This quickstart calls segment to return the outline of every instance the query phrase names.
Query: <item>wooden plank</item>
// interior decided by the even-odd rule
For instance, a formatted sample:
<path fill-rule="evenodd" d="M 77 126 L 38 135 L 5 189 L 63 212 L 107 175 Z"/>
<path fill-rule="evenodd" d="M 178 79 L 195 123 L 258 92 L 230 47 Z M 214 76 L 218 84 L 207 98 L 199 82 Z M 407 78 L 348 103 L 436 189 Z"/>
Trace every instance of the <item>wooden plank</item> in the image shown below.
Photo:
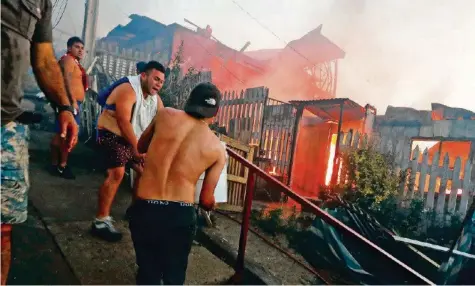
<path fill-rule="evenodd" d="M 379 152 L 383 154 L 387 153 L 387 147 L 389 139 L 389 137 L 387 136 L 385 136 L 381 138 L 381 145 L 379 151 Z"/>
<path fill-rule="evenodd" d="M 404 138 L 403 143 L 402 161 L 400 166 L 402 170 L 404 170 L 408 168 L 409 158 L 410 160 L 411 148 L 410 139 L 408 138 Z"/>
<path fill-rule="evenodd" d="M 398 140 L 396 145 L 394 157 L 396 165 L 399 166 L 401 166 L 402 160 L 404 160 L 407 158 L 403 158 L 404 140 Z"/>
<path fill-rule="evenodd" d="M 240 142 L 229 137 L 227 136 L 221 135 L 219 136 L 221 140 L 221 141 L 225 142 L 227 145 L 228 146 L 232 148 L 246 152 L 246 153 L 250 151 L 250 147 L 247 145 L 240 143 Z"/>
<path fill-rule="evenodd" d="M 437 151 L 434 155 L 431 166 L 429 176 L 430 174 L 429 188 L 425 204 L 425 207 L 429 209 L 433 209 L 435 193 L 435 188 L 438 175 L 439 159 L 440 155 Z"/>
<path fill-rule="evenodd" d="M 238 122 L 237 123 L 238 132 L 240 132 L 242 130 L 242 126 L 240 121 L 239 119 L 243 117 L 243 104 L 238 104 L 236 108 L 237 108 L 236 118 Z M 241 91 L 241 92 L 238 96 L 239 99 L 242 100 L 243 100 L 244 96 L 243 91 Z"/>
<path fill-rule="evenodd" d="M 463 192 L 461 198 L 460 206 L 458 211 L 460 215 L 464 216 L 467 211 L 470 198 L 473 195 L 472 190 L 473 187 L 470 176 L 471 176 L 471 172 L 473 167 L 473 162 L 469 159 L 465 161 L 464 176 L 462 186 Z"/>
<path fill-rule="evenodd" d="M 444 213 L 445 202 L 446 198 L 446 191 L 448 176 L 449 160 L 449 156 L 446 152 L 443 161 L 443 171 L 441 175 L 441 182 L 439 187 L 439 191 L 437 200 L 436 211 L 439 215 Z"/>
<path fill-rule="evenodd" d="M 352 147 L 353 145 L 353 148 L 357 149 L 359 148 L 360 138 L 360 134 L 357 130 L 354 135 L 353 142 Z"/>
<path fill-rule="evenodd" d="M 247 179 L 240 176 L 238 176 L 233 174 L 229 174 L 227 175 L 228 179 L 229 182 L 233 182 L 242 184 L 246 184 L 247 183 Z"/>
<path fill-rule="evenodd" d="M 423 151 L 423 156 L 422 160 L 420 173 L 418 186 L 419 190 L 420 197 L 423 198 L 424 198 L 425 188 L 427 173 L 429 169 L 428 162 L 429 157 L 428 154 L 428 148 L 425 148 L 424 153 Z"/>
<path fill-rule="evenodd" d="M 409 188 L 408 190 L 409 194 L 408 198 L 410 198 L 412 199 L 414 195 L 414 190 L 416 183 L 415 178 L 416 180 L 416 176 L 418 164 L 418 160 L 420 153 L 420 151 L 419 146 L 417 146 L 414 151 L 413 156 L 411 162 L 411 168 L 409 180 Z"/>
<path fill-rule="evenodd" d="M 457 157 L 455 161 L 453 172 L 451 179 L 452 180 L 451 191 L 449 198 L 449 200 L 447 210 L 450 213 L 455 213 L 456 207 L 456 201 L 458 189 L 461 187 L 460 175 L 461 165 L 461 161 L 460 157 Z"/>
<path fill-rule="evenodd" d="M 364 149 L 368 148 L 368 144 L 369 140 L 368 138 L 368 134 L 364 134 L 362 140 L 361 144 L 361 148 Z"/>

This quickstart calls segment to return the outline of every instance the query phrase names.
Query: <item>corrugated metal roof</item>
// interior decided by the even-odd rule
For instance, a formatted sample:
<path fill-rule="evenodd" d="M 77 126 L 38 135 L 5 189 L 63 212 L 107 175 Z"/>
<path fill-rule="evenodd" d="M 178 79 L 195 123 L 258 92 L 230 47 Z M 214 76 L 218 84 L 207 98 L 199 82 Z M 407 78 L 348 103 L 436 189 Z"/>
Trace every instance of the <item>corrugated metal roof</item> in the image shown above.
<path fill-rule="evenodd" d="M 289 101 L 291 104 L 303 107 L 304 109 L 321 118 L 327 121 L 339 121 L 340 117 L 341 107 L 343 104 L 343 121 L 351 121 L 358 120 L 362 119 L 365 115 L 365 108 L 354 101 L 348 98 L 332 98 L 330 99 L 304 100 L 299 100 Z"/>

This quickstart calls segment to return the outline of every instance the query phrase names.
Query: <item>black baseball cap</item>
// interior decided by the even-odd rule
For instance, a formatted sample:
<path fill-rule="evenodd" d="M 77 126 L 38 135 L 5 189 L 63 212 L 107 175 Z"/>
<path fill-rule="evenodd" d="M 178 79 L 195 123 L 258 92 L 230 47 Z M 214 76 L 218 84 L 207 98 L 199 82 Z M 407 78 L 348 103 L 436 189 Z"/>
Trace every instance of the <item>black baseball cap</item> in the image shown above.
<path fill-rule="evenodd" d="M 200 119 L 207 118 L 211 118 L 215 116 L 218 112 L 220 104 L 221 98 L 221 94 L 218 88 L 213 84 L 209 82 L 205 82 L 199 84 L 192 90 L 184 108 L 185 112 L 194 117 Z"/>
<path fill-rule="evenodd" d="M 142 73 L 144 71 L 147 64 L 144 62 L 139 62 L 136 64 L 136 68 L 138 73 Z"/>

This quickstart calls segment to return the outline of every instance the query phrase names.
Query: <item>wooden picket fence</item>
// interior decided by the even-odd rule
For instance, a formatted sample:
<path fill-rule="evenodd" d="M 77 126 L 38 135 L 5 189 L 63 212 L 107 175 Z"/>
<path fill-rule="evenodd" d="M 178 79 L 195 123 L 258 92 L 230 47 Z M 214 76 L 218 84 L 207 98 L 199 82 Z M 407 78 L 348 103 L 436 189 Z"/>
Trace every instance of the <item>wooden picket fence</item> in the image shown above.
<path fill-rule="evenodd" d="M 270 98 L 268 89 L 264 87 L 257 87 L 239 91 L 228 91 L 224 92 L 219 113 L 216 120 L 218 125 L 225 128 L 228 136 L 244 144 L 258 146 L 256 162 L 260 167 L 266 170 L 271 166 L 271 168 L 278 179 L 287 184 L 289 176 L 291 163 L 291 153 L 293 149 L 294 126 L 296 118 L 296 108 L 291 104 Z"/>
<path fill-rule="evenodd" d="M 261 136 L 262 119 L 263 117 L 264 107 L 268 93 L 268 89 L 263 87 L 259 87 L 238 91 L 227 91 L 223 93 L 220 110 L 217 116 L 217 122 L 221 127 L 225 127 L 228 136 L 244 144 L 259 144 Z"/>
<path fill-rule="evenodd" d="M 407 206 L 411 200 L 418 197 L 424 199 L 424 205 L 426 210 L 434 210 L 439 214 L 458 214 L 463 217 L 466 214 L 469 204 L 473 199 L 475 185 L 471 177 L 474 162 L 470 158 L 463 160 L 459 157 L 456 158 L 452 168 L 449 163 L 449 153 L 442 154 L 435 152 L 430 161 L 428 149 L 420 150 L 418 146 L 413 150 L 411 150 L 411 138 L 407 137 L 381 137 L 377 134 L 372 135 L 371 138 L 366 134 L 362 135 L 357 132 L 355 133 L 341 133 L 340 140 L 341 151 L 344 151 L 350 148 L 367 148 L 371 145 L 376 150 L 384 154 L 390 154 L 394 157 L 396 166 L 400 170 L 406 170 L 408 177 L 405 183 L 401 184 L 400 197 L 403 206 Z M 346 176 L 340 176 L 339 184 L 344 182 Z"/>

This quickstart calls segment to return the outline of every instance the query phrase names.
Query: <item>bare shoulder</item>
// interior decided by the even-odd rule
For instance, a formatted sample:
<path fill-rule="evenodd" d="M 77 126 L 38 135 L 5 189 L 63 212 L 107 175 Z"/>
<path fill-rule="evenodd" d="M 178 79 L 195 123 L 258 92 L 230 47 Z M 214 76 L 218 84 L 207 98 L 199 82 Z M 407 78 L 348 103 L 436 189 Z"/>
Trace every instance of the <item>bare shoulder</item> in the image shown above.
<path fill-rule="evenodd" d="M 157 109 L 160 109 L 165 108 L 162 100 L 160 97 L 160 96 L 157 95 L 156 97 L 157 103 Z"/>
<path fill-rule="evenodd" d="M 123 100 L 136 102 L 136 95 L 131 85 L 129 84 L 122 84 L 115 88 L 113 92 L 115 92 L 118 100 Z"/>
<path fill-rule="evenodd" d="M 221 159 L 225 157 L 226 150 L 223 144 L 217 136 L 210 130 L 211 141 L 212 145 L 217 157 L 217 159 Z"/>
<path fill-rule="evenodd" d="M 61 63 L 66 64 L 70 64 L 74 63 L 75 65 L 74 59 L 70 56 L 64 56 L 60 61 Z"/>
<path fill-rule="evenodd" d="M 63 69 L 70 71 L 75 69 L 76 67 L 76 63 L 75 63 L 73 58 L 69 56 L 65 56 L 67 57 L 63 57 L 59 62 L 60 66 L 64 68 Z"/>
<path fill-rule="evenodd" d="M 179 110 L 169 107 L 158 108 L 157 114 L 164 116 L 173 117 L 179 116 L 180 112 Z"/>

